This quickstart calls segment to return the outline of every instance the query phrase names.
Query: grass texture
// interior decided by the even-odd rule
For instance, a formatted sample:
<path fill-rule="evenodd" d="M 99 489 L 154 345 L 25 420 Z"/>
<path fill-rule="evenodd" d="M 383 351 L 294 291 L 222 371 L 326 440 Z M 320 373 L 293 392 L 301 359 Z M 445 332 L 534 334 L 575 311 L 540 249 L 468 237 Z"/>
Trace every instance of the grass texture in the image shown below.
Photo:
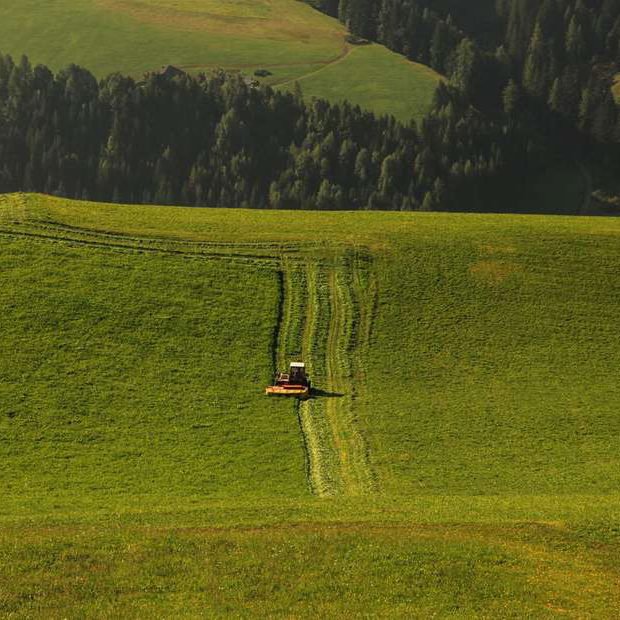
<path fill-rule="evenodd" d="M 0 305 L 0 584 L 0 614 L 18 617 L 374 615 L 396 617 L 617 617 L 620 607 L 620 482 L 616 323 L 620 286 L 617 270 L 620 222 L 604 218 L 392 213 L 294 213 L 102 205 L 31 195 L 0 196 Z M 318 395 L 305 403 L 266 398 L 262 391 L 275 369 L 296 356 L 307 361 Z"/>

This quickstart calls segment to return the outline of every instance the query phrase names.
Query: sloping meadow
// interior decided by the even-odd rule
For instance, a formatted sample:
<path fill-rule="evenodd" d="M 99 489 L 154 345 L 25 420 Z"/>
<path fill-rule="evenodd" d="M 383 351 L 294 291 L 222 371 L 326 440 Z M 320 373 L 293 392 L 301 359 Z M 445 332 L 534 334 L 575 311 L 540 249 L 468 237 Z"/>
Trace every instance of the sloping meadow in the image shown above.
<path fill-rule="evenodd" d="M 619 608 L 618 522 L 620 518 L 619 393 L 615 376 L 620 348 L 615 324 L 620 302 L 619 252 L 620 222 L 611 219 L 440 214 L 267 212 L 102 205 L 30 195 L 0 197 L 0 330 L 0 583 L 0 612 L 21 615 L 75 615 L 326 614 L 369 613 L 395 615 L 552 616 L 563 611 L 578 617 L 614 617 Z M 306 406 L 262 394 L 275 369 L 293 355 L 308 359 L 317 393 Z"/>

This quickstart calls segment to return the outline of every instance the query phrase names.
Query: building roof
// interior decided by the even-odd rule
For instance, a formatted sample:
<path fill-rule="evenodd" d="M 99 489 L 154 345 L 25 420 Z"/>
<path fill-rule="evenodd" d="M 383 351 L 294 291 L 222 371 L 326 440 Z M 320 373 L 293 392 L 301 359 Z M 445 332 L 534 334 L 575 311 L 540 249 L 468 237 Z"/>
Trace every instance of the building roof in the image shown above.
<path fill-rule="evenodd" d="M 178 68 L 171 65 L 164 65 L 158 73 L 163 76 L 170 78 L 176 77 L 178 76 L 185 75 L 185 72 Z"/>

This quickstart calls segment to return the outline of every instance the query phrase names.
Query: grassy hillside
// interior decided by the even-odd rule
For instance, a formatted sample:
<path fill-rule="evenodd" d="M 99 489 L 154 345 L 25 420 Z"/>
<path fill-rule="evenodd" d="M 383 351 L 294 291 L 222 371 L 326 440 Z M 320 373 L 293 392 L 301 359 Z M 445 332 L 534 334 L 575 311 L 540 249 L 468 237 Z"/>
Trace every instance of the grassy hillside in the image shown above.
<path fill-rule="evenodd" d="M 1 324 L 0 355 L 0 583 L 0 613 L 20 616 L 271 615 L 353 615 L 492 617 L 616 617 L 620 609 L 619 391 L 615 376 L 619 347 L 615 326 L 620 296 L 618 273 L 620 221 L 601 218 L 387 213 L 296 213 L 101 205 L 28 195 L 0 197 Z M 303 404 L 268 399 L 261 393 L 272 371 L 295 355 L 306 359 L 319 394 Z"/>
<path fill-rule="evenodd" d="M 35 62 L 41 62 L 58 69 L 72 62 L 87 67 L 99 76 L 118 71 L 140 76 L 145 72 L 170 63 L 192 72 L 220 67 L 250 74 L 261 67 L 272 72 L 266 82 L 292 86 L 295 80 L 304 79 L 304 95 L 340 100 L 346 98 L 361 106 L 382 113 L 388 112 L 406 120 L 425 111 L 430 102 L 438 77 L 435 73 L 377 46 L 368 51 L 349 48 L 345 42 L 345 30 L 337 20 L 328 17 L 297 0 L 262 0 L 223 3 L 216 0 L 60 0 L 42 4 L 36 0 L 6 0 L 3 4 L 0 26 L 1 49 L 18 57 L 25 52 Z M 342 70 L 346 66 L 346 80 L 342 81 Z"/>
<path fill-rule="evenodd" d="M 413 116 L 420 119 L 428 110 L 429 102 L 436 87 L 438 77 L 435 71 L 423 65 L 414 63 L 382 46 L 372 44 L 350 48 L 345 56 L 334 62 L 296 78 L 305 96 L 319 96 L 332 101 L 347 99 L 359 103 L 378 114 L 391 114 L 402 120 L 408 120 Z M 279 88 L 290 88 L 295 79 L 284 82 Z"/>

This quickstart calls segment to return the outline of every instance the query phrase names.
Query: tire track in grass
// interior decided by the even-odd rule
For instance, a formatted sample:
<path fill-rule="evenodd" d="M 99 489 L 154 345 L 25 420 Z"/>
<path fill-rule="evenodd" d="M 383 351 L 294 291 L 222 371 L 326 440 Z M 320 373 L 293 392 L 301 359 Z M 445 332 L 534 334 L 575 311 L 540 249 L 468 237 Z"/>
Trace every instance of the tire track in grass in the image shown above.
<path fill-rule="evenodd" d="M 310 483 L 311 491 L 320 497 L 334 496 L 340 493 L 343 487 L 341 475 L 338 465 L 338 455 L 333 442 L 333 437 L 326 415 L 324 399 L 313 398 L 299 402 L 298 411 L 301 429 L 305 437 L 308 448 Z M 302 353 L 314 385 L 320 384 L 324 380 L 325 374 L 324 358 L 321 354 L 326 345 L 329 310 L 328 292 L 323 271 L 315 264 L 310 264 L 306 267 L 307 293 L 306 316 L 302 346 Z"/>
<path fill-rule="evenodd" d="M 376 282 L 372 270 L 362 264 L 357 253 L 323 261 L 313 260 L 300 254 L 301 247 L 258 243 L 242 244 L 213 243 L 130 236 L 70 227 L 47 222 L 27 222 L 27 206 L 23 195 L 8 201 L 0 196 L 0 237 L 19 238 L 48 243 L 61 243 L 69 246 L 132 253 L 151 253 L 203 260 L 215 259 L 244 262 L 258 268 L 279 265 L 280 293 L 277 327 L 273 337 L 273 362 L 279 368 L 285 368 L 290 360 L 301 358 L 306 362 L 309 374 L 318 390 L 314 398 L 295 404 L 306 455 L 306 468 L 309 487 L 316 496 L 357 495 L 373 492 L 377 485 L 370 466 L 369 452 L 355 415 L 355 399 L 363 393 L 365 356 L 368 348 L 376 298 Z"/>
<path fill-rule="evenodd" d="M 370 334 L 374 290 L 367 275 L 362 276 L 358 267 L 348 260 L 340 260 L 336 263 L 302 262 L 283 259 L 283 307 L 277 358 L 279 368 L 285 368 L 290 360 L 301 355 L 316 389 L 315 396 L 306 401 L 296 401 L 295 407 L 306 452 L 306 468 L 310 490 L 319 497 L 340 496 L 357 496 L 374 492 L 377 485 L 371 469 L 368 449 L 355 414 L 355 400 L 359 395 L 364 378 L 363 367 Z"/>
<path fill-rule="evenodd" d="M 300 82 L 305 79 L 315 75 L 322 71 L 342 62 L 347 59 L 347 58 L 354 49 L 346 43 L 341 54 L 335 58 L 327 62 L 313 63 L 320 66 L 318 68 L 311 71 L 296 78 L 283 80 L 284 81 L 277 81 L 271 84 L 271 86 L 287 86 L 296 82 Z"/>

